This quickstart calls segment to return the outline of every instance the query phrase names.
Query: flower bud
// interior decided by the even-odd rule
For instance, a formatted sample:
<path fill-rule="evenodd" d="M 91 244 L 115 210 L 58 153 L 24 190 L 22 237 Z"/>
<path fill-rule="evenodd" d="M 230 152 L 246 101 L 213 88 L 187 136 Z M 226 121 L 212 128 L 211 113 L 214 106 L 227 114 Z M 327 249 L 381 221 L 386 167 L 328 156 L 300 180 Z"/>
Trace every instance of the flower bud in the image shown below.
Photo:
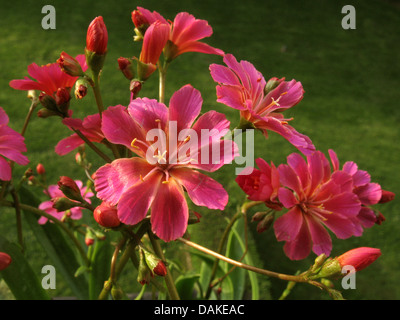
<path fill-rule="evenodd" d="M 380 225 L 386 220 L 386 219 L 382 213 L 380 212 L 378 212 L 376 219 L 375 224 Z"/>
<path fill-rule="evenodd" d="M 264 89 L 264 93 L 265 95 L 272 91 L 274 89 L 282 82 L 286 79 L 284 78 L 279 79 L 275 77 L 274 77 L 269 80 L 268 81 Z"/>
<path fill-rule="evenodd" d="M 59 212 L 63 212 L 71 209 L 72 208 L 77 206 L 77 203 L 72 201 L 71 200 L 64 197 L 58 197 L 53 199 L 53 206 L 51 206 Z"/>
<path fill-rule="evenodd" d="M 142 87 L 142 82 L 137 80 L 132 80 L 130 84 L 130 88 L 132 99 L 132 100 L 136 98 L 136 97 L 140 91 Z"/>
<path fill-rule="evenodd" d="M 271 213 L 267 215 L 266 215 L 257 225 L 256 229 L 258 233 L 261 233 L 269 229 L 273 223 L 274 219 L 275 219 L 275 215 Z"/>
<path fill-rule="evenodd" d="M 145 259 L 143 250 L 139 250 L 140 258 L 139 264 L 138 271 L 137 281 L 142 285 L 147 284 L 149 283 L 151 278 L 153 275 L 146 262 Z"/>
<path fill-rule="evenodd" d="M 2 252 L 0 252 L 0 271 L 1 271 L 5 269 L 11 264 L 12 260 L 10 256 L 6 253 Z"/>
<path fill-rule="evenodd" d="M 59 59 L 58 58 L 57 62 L 60 67 L 62 71 L 71 76 L 76 77 L 84 76 L 84 73 L 81 66 L 77 60 L 68 54 L 64 52 L 62 52 Z"/>
<path fill-rule="evenodd" d="M 74 92 L 75 98 L 80 100 L 86 96 L 88 90 L 89 84 L 87 80 L 83 78 L 79 78 L 76 82 L 75 84 L 75 88 Z"/>
<path fill-rule="evenodd" d="M 120 221 L 118 217 L 117 208 L 114 206 L 109 205 L 107 202 L 104 202 L 98 206 L 94 211 L 93 214 L 94 218 L 98 224 L 99 223 L 102 226 L 107 228 L 111 228 L 116 227 L 120 225 Z"/>
<path fill-rule="evenodd" d="M 95 240 L 95 234 L 94 236 L 93 232 L 91 228 L 86 228 L 85 243 L 88 246 L 94 245 L 93 244 Z"/>
<path fill-rule="evenodd" d="M 40 118 L 47 118 L 53 116 L 60 116 L 60 114 L 58 112 L 50 110 L 46 108 L 42 108 L 38 111 L 37 116 Z"/>
<path fill-rule="evenodd" d="M 114 301 L 115 300 L 119 300 L 123 299 L 124 294 L 123 291 L 119 285 L 115 284 L 114 284 L 111 290 L 111 295 Z"/>
<path fill-rule="evenodd" d="M 45 170 L 44 166 L 40 163 L 39 163 L 36 168 L 36 172 L 40 175 L 44 175 L 45 174 Z"/>
<path fill-rule="evenodd" d="M 58 88 L 55 95 L 55 101 L 58 109 L 62 114 L 63 116 L 67 116 L 68 111 L 70 104 L 70 102 L 69 104 L 71 98 L 69 89 L 65 88 Z"/>
<path fill-rule="evenodd" d="M 381 252 L 380 249 L 375 248 L 362 247 L 350 250 L 335 259 L 340 263 L 341 267 L 348 265 L 354 267 L 357 272 L 365 268 L 374 262 L 377 258 L 381 256 Z"/>
<path fill-rule="evenodd" d="M 57 105 L 55 100 L 52 96 L 45 94 L 47 93 L 42 92 L 39 96 L 39 100 L 43 107 L 48 110 L 53 111 L 57 113 L 58 111 Z"/>
<path fill-rule="evenodd" d="M 135 76 L 135 68 L 134 68 L 132 63 L 132 59 L 121 57 L 117 59 L 119 68 L 123 74 L 128 80 L 132 80 Z"/>
<path fill-rule="evenodd" d="M 379 203 L 383 203 L 390 202 L 390 201 L 394 200 L 395 194 L 395 193 L 389 191 L 383 190 L 382 191 L 382 195 L 380 200 Z"/>
<path fill-rule="evenodd" d="M 165 265 L 162 260 L 158 258 L 154 255 L 147 251 L 143 250 L 145 258 L 145 260 L 148 266 L 152 273 L 154 273 L 160 276 L 165 276 L 167 273 L 167 269 Z"/>
<path fill-rule="evenodd" d="M 84 201 L 81 194 L 79 187 L 77 185 L 74 180 L 66 176 L 61 176 L 58 182 L 59 189 L 60 189 L 67 198 L 81 202 L 83 202 Z"/>
<path fill-rule="evenodd" d="M 90 24 L 87 31 L 86 45 L 86 49 L 90 51 L 100 55 L 104 54 L 107 50 L 108 38 L 108 34 L 107 29 L 103 20 L 102 16 L 98 16 Z"/>

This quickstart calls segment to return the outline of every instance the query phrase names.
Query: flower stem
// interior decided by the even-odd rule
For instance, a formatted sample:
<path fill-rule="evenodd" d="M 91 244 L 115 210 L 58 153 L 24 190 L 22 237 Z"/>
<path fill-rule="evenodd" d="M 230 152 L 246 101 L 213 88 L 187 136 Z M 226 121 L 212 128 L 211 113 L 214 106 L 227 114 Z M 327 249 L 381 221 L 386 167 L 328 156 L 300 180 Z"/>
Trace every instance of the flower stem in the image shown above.
<path fill-rule="evenodd" d="M 99 149 L 83 134 L 78 130 L 72 128 L 75 133 L 94 151 L 104 160 L 109 163 L 112 162 L 112 159 L 110 158 Z"/>
<path fill-rule="evenodd" d="M 169 295 L 172 300 L 180 300 L 179 294 L 178 293 L 173 279 L 170 271 L 168 268 L 168 272 L 165 276 L 165 281 L 166 285 Z M 164 261 L 166 260 L 159 242 L 154 236 L 152 232 L 150 231 L 148 232 L 151 243 L 156 254 L 160 259 Z"/>
<path fill-rule="evenodd" d="M 158 63 L 159 75 L 159 101 L 160 103 L 164 103 L 165 99 L 165 93 L 166 75 L 167 69 L 169 64 L 166 62 L 165 61 L 163 66 L 162 67 L 160 63 Z"/>
<path fill-rule="evenodd" d="M 92 87 L 96 102 L 100 117 L 102 117 L 102 113 L 104 110 L 104 108 L 102 98 L 100 91 L 99 82 L 99 74 L 97 74 L 93 73 L 93 82 Z"/>

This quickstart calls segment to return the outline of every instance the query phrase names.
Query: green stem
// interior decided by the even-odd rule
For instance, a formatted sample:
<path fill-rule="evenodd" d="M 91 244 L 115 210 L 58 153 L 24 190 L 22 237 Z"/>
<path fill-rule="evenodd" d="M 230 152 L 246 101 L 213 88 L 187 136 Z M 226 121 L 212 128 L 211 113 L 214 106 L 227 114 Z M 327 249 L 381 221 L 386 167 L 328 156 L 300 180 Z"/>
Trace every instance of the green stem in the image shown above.
<path fill-rule="evenodd" d="M 20 205 L 19 198 L 17 193 L 14 188 L 11 192 L 12 197 L 15 205 L 16 219 L 17 229 L 18 241 L 21 247 L 22 252 L 24 252 L 24 244 L 22 226 L 22 219 Z"/>
<path fill-rule="evenodd" d="M 93 86 L 92 86 L 96 102 L 100 116 L 101 118 L 102 116 L 102 112 L 104 111 L 104 107 L 101 94 L 100 92 L 99 81 L 99 74 L 97 74 L 93 73 Z"/>
<path fill-rule="evenodd" d="M 94 151 L 102 158 L 107 162 L 110 163 L 112 162 L 112 159 L 110 158 L 99 149 L 83 134 L 78 130 L 72 128 L 75 133 Z"/>
<path fill-rule="evenodd" d="M 169 295 L 172 300 L 180 300 L 180 298 L 173 279 L 170 271 L 169 269 L 167 273 L 165 276 L 165 281 L 166 285 Z M 148 234 L 155 253 L 161 260 L 166 261 L 165 257 L 162 250 L 161 246 L 158 240 L 154 237 L 153 233 L 149 230 Z"/>
<path fill-rule="evenodd" d="M 165 93 L 166 75 L 167 69 L 169 64 L 166 61 L 162 67 L 160 63 L 158 64 L 159 74 L 159 101 L 160 103 L 164 103 L 165 99 Z"/>

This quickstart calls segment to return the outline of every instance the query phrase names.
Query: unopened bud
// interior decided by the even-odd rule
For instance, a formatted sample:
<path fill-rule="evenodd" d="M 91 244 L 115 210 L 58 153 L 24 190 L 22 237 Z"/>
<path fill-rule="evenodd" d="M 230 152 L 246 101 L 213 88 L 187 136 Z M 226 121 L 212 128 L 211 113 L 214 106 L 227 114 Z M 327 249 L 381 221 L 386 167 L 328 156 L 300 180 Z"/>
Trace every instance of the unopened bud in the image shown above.
<path fill-rule="evenodd" d="M 102 16 L 98 16 L 90 24 L 87 31 L 86 45 L 86 49 L 90 51 L 100 55 L 105 54 L 107 50 L 108 38 L 108 34 L 107 29 Z"/>
<path fill-rule="evenodd" d="M 50 110 L 46 108 L 42 108 L 38 111 L 37 116 L 40 118 L 47 118 L 53 116 L 60 116 L 60 114 L 58 112 Z"/>
<path fill-rule="evenodd" d="M 267 215 L 257 224 L 257 228 L 256 228 L 258 233 L 261 233 L 269 229 L 273 223 L 274 219 L 275 219 L 275 215 L 272 213 L 271 213 Z"/>
<path fill-rule="evenodd" d="M 121 57 L 117 59 L 119 68 L 123 74 L 128 80 L 132 80 L 135 76 L 135 69 L 131 59 L 122 57 Z"/>
<path fill-rule="evenodd" d="M 142 82 L 137 80 L 132 80 L 130 84 L 130 90 L 132 94 L 132 99 L 133 99 L 137 96 L 140 91 L 142 87 Z"/>
<path fill-rule="evenodd" d="M 69 75 L 74 77 L 78 76 L 82 76 L 85 74 L 84 73 L 81 66 L 77 60 L 68 54 L 64 52 L 62 52 L 59 59 L 58 58 L 57 62 L 60 67 L 62 71 Z"/>
<path fill-rule="evenodd" d="M 143 250 L 141 250 L 139 251 L 140 257 L 138 272 L 137 281 L 142 285 L 148 284 L 150 282 L 151 278 L 153 275 L 146 262 L 145 259 Z"/>
<path fill-rule="evenodd" d="M 381 256 L 381 250 L 376 248 L 362 247 L 354 249 L 350 250 L 340 256 L 336 258 L 342 267 L 348 265 L 353 266 L 357 272 L 365 268 L 375 261 L 379 257 Z"/>
<path fill-rule="evenodd" d="M 111 290 L 111 295 L 114 301 L 115 300 L 119 300 L 123 299 L 124 294 L 123 291 L 119 285 L 115 284 L 114 284 Z"/>
<path fill-rule="evenodd" d="M 145 260 L 148 266 L 152 273 L 154 273 L 160 276 L 165 276 L 167 273 L 167 269 L 165 265 L 162 260 L 157 257 L 153 254 L 147 251 L 143 250 L 144 254 Z"/>
<path fill-rule="evenodd" d="M 380 212 L 378 212 L 378 214 L 376 218 L 375 224 L 380 225 L 386 220 L 386 219 L 382 213 Z"/>
<path fill-rule="evenodd" d="M 75 98 L 80 100 L 81 99 L 85 97 L 87 93 L 89 85 L 88 81 L 84 78 L 80 78 L 76 81 L 75 86 L 75 90 L 74 92 Z"/>
<path fill-rule="evenodd" d="M 86 228 L 85 243 L 88 246 L 94 245 L 93 244 L 95 240 L 95 234 L 94 236 L 93 232 L 91 228 Z"/>
<path fill-rule="evenodd" d="M 11 264 L 12 260 L 10 256 L 6 253 L 4 252 L 0 252 L 0 271 L 4 270 L 5 269 Z"/>
<path fill-rule="evenodd" d="M 29 168 L 25 171 L 24 176 L 24 177 L 28 179 L 32 176 L 33 176 L 33 170 L 30 168 Z"/>
<path fill-rule="evenodd" d="M 81 202 L 83 202 L 84 201 L 82 197 L 81 192 L 79 188 L 74 180 L 66 176 L 61 176 L 58 182 L 59 189 L 60 189 L 67 198 Z"/>
<path fill-rule="evenodd" d="M 44 175 L 46 172 L 44 166 L 40 163 L 39 163 L 36 168 L 36 172 L 40 175 Z"/>
<path fill-rule="evenodd" d="M 59 212 L 63 212 L 71 209 L 72 208 L 77 206 L 77 203 L 72 201 L 71 200 L 64 197 L 58 197 L 53 199 L 53 206 L 51 206 Z"/>
<path fill-rule="evenodd" d="M 39 96 L 39 100 L 43 107 L 48 110 L 53 111 L 57 113 L 58 111 L 57 105 L 55 99 L 51 96 L 47 94 L 42 92 Z"/>
<path fill-rule="evenodd" d="M 69 104 L 71 98 L 69 89 L 65 88 L 58 88 L 55 95 L 55 101 L 59 110 L 60 110 L 62 114 L 66 115 L 68 111 L 70 102 Z"/>
<path fill-rule="evenodd" d="M 102 226 L 107 228 L 111 228 L 116 227 L 120 225 L 120 221 L 118 217 L 117 207 L 109 205 L 107 202 L 104 202 L 98 206 L 94 211 L 93 214 L 94 218 L 98 224 L 99 223 Z"/>
<path fill-rule="evenodd" d="M 379 203 L 384 203 L 389 202 L 393 200 L 394 200 L 395 196 L 395 193 L 389 191 L 383 190 L 382 191 L 382 195 L 380 200 Z"/>
<path fill-rule="evenodd" d="M 264 89 L 264 94 L 267 94 L 277 87 L 279 84 L 285 80 L 285 78 L 277 79 L 279 78 L 274 77 L 269 80 L 268 81 Z"/>

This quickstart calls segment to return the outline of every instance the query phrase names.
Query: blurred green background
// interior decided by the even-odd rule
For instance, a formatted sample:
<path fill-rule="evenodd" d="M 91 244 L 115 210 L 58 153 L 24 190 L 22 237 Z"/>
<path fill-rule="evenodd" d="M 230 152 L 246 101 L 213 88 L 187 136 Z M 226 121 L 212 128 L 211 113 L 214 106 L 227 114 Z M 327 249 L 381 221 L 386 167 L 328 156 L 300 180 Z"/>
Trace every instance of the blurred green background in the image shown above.
<path fill-rule="evenodd" d="M 207 20 L 214 30 L 213 36 L 204 41 L 236 56 L 238 60 L 249 60 L 268 79 L 275 76 L 302 81 L 305 91 L 304 100 L 285 115 L 295 117 L 291 123 L 298 131 L 309 136 L 317 148 L 326 153 L 328 149 L 335 149 L 342 164 L 350 159 L 370 173 L 373 181 L 381 184 L 384 189 L 398 193 L 400 182 L 399 158 L 400 82 L 400 1 L 369 0 L 345 2 L 333 0 L 281 1 L 259 0 L 202 0 L 90 1 L 2 0 L 0 10 L 0 104 L 10 116 L 10 126 L 19 131 L 22 127 L 29 105 L 26 93 L 9 88 L 9 80 L 23 78 L 30 63 L 44 64 L 55 62 L 63 50 L 74 56 L 83 52 L 87 27 L 93 18 L 102 14 L 109 33 L 108 53 L 101 83 L 105 106 L 129 103 L 129 83 L 118 70 L 117 58 L 139 56 L 140 46 L 132 41 L 134 33 L 130 13 L 138 6 L 157 11 L 171 21 L 179 11 L 187 11 L 197 18 Z M 346 299 L 400 299 L 400 235 L 399 202 L 396 200 L 378 207 L 387 219 L 382 225 L 365 230 L 363 237 L 339 240 L 333 236 L 333 256 L 355 247 L 366 246 L 381 248 L 383 254 L 373 265 L 357 274 L 357 289 L 342 290 Z M 68 175 L 76 179 L 85 179 L 85 175 L 75 163 L 73 153 L 60 158 L 54 152 L 54 147 L 60 139 L 70 134 L 69 130 L 61 124 L 59 118 L 42 119 L 34 117 L 29 125 L 26 140 L 31 165 L 16 168 L 16 176 L 40 162 L 45 166 L 49 183 L 55 184 L 60 175 Z M 222 57 L 187 52 L 172 62 L 167 75 L 167 98 L 180 87 L 189 83 L 201 91 L 204 100 L 203 111 L 214 109 L 227 115 L 233 125 L 237 125 L 238 115 L 236 111 L 216 102 L 215 85 L 207 67 L 212 63 L 222 63 Z M 213 175 L 230 192 L 230 200 L 225 212 L 197 209 L 203 216 L 201 223 L 190 228 L 192 240 L 214 249 L 226 224 L 225 217 L 232 217 L 236 207 L 245 197 L 234 181 L 234 166 L 226 166 Z M 304 261 L 292 262 L 285 256 L 282 249 L 283 243 L 277 243 L 272 229 L 261 234 L 255 233 L 255 225 L 250 225 L 250 251 L 258 266 L 278 272 L 293 274 L 298 270 L 305 270 L 316 257 L 313 253 Z M 296 151 L 287 141 L 272 132 L 267 142 L 261 135 L 256 134 L 256 156 L 278 164 L 285 162 L 287 155 Z M 24 234 L 27 245 L 27 255 L 40 276 L 41 266 L 51 263 L 27 229 Z M 262 299 L 277 299 L 285 288 L 285 281 L 258 276 Z M 0 233 L 11 241 L 16 241 L 15 220 L 11 211 L 1 208 L 0 213 Z M 293 289 L 288 299 L 330 299 L 326 294 L 311 286 L 300 284 Z M 76 118 L 97 112 L 92 93 L 80 101 L 73 101 L 71 107 Z M 44 30 L 41 26 L 43 5 L 52 4 L 56 10 L 56 30 Z M 343 5 L 352 4 L 356 10 L 356 30 L 344 30 L 341 26 Z M 157 77 L 153 76 L 143 89 L 140 95 L 157 99 Z M 59 278 L 52 296 L 67 296 L 71 294 Z M 126 274 L 126 286 L 135 290 L 136 275 Z M 0 298 L 11 298 L 4 283 L 0 282 Z M 102 163 L 93 158 L 94 167 Z"/>

